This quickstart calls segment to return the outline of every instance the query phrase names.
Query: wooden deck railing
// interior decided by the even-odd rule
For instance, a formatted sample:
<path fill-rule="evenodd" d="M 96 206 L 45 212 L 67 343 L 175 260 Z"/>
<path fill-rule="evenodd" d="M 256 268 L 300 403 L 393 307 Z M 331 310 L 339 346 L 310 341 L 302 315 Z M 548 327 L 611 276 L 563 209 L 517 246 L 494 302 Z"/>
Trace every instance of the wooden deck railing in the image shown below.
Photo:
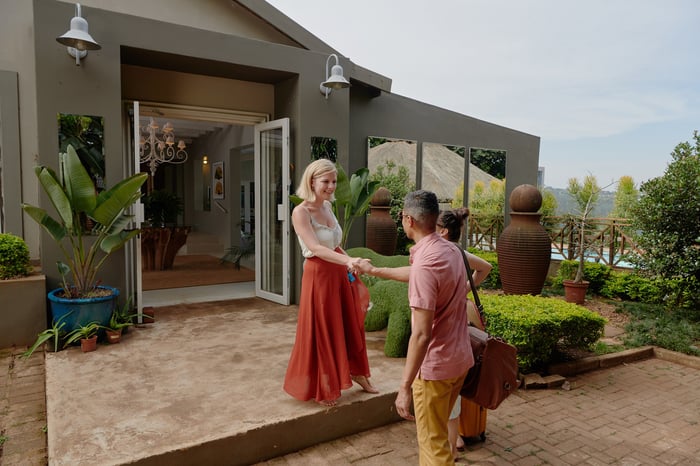
<path fill-rule="evenodd" d="M 630 234 L 630 222 L 624 219 L 608 218 L 592 218 L 587 221 L 585 235 L 589 246 L 586 251 L 587 260 L 593 261 L 616 267 L 624 266 L 625 256 L 632 252 L 639 254 L 640 250 Z M 543 217 L 541 222 L 550 235 L 552 246 L 552 258 L 577 259 L 578 227 L 575 219 L 569 216 Z M 487 251 L 496 251 L 497 238 L 504 229 L 503 217 L 489 217 L 473 214 L 469 216 L 468 227 L 467 246 Z"/>

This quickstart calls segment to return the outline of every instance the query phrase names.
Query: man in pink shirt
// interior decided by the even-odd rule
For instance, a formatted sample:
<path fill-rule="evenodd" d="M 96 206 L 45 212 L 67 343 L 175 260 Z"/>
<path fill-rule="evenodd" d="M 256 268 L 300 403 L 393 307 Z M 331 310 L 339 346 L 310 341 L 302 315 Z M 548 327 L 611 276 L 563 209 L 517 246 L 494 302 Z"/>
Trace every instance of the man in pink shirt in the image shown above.
<path fill-rule="evenodd" d="M 447 425 L 451 409 L 458 397 L 465 375 L 474 362 L 468 332 L 466 302 L 467 288 L 466 271 L 461 251 L 457 245 L 442 238 L 436 232 L 436 223 L 439 213 L 439 206 L 435 193 L 419 190 L 410 193 L 406 196 L 402 213 L 402 224 L 407 236 L 416 243 L 410 250 L 410 267 L 395 268 L 372 268 L 363 272 L 385 278 L 408 281 L 408 297 L 412 312 L 411 333 L 405 367 L 395 403 L 398 414 L 408 420 L 416 420 L 420 465 L 446 465 L 455 464 L 448 438 Z M 413 400 L 415 417 L 410 413 Z"/>

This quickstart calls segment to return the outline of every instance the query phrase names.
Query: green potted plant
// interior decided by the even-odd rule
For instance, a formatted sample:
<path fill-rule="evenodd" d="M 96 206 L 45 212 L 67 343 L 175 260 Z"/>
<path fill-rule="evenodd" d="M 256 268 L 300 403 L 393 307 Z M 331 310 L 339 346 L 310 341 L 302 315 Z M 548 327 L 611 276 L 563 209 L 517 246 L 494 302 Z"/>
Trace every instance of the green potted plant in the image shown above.
<path fill-rule="evenodd" d="M 575 202 L 578 210 L 572 218 L 576 237 L 575 241 L 577 265 L 575 276 L 563 279 L 566 301 L 578 304 L 584 304 L 585 296 L 589 283 L 584 278 L 584 268 L 587 252 L 591 246 L 591 240 L 589 220 L 600 194 L 603 189 L 598 186 L 597 181 L 593 175 L 587 175 L 581 184 L 576 178 L 569 179 L 567 190 Z"/>
<path fill-rule="evenodd" d="M 80 340 L 81 349 L 84 353 L 96 350 L 96 344 L 99 330 L 104 327 L 97 322 L 90 322 L 86 324 L 81 325 L 66 335 L 66 340 L 63 347 L 66 347 Z"/>
<path fill-rule="evenodd" d="M 138 316 L 138 313 L 133 313 L 131 307 L 131 297 L 122 308 L 116 306 L 113 311 L 108 324 L 105 329 L 105 335 L 109 343 L 117 343 L 121 340 L 121 336 L 130 326 L 134 325 L 133 319 Z"/>
<path fill-rule="evenodd" d="M 25 358 L 29 358 L 39 346 L 52 340 L 53 346 L 48 348 L 54 352 L 59 351 L 59 344 L 66 334 L 64 327 L 66 326 L 64 319 L 68 316 L 65 315 L 53 322 L 51 327 L 38 334 L 37 338 L 33 345 L 26 350 L 22 355 Z"/>
<path fill-rule="evenodd" d="M 66 152 L 59 155 L 59 175 L 47 166 L 36 166 L 35 172 L 57 215 L 52 216 L 42 208 L 22 203 L 23 210 L 49 233 L 60 249 L 64 260 L 58 262 L 58 269 L 61 276 L 62 286 L 49 292 L 48 297 L 51 305 L 52 319 L 56 321 L 69 312 L 74 312 L 65 322 L 67 331 L 75 330 L 79 326 L 94 321 L 101 325 L 107 325 L 119 294 L 116 288 L 99 284 L 98 273 L 108 257 L 137 235 L 139 230 L 127 230 L 132 216 L 125 212 L 141 197 L 141 187 L 148 177 L 147 173 L 137 173 L 98 193 L 93 180 L 83 166 L 73 147 L 69 145 Z M 91 232 L 85 231 L 83 224 L 86 217 L 95 224 Z"/>

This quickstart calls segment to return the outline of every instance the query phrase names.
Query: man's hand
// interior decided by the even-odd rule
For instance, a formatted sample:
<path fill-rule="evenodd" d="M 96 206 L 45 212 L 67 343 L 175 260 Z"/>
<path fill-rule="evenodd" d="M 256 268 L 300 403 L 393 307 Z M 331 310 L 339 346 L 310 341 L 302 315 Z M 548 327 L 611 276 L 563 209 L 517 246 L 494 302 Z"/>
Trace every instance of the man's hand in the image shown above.
<path fill-rule="evenodd" d="M 403 418 L 410 421 L 414 421 L 415 417 L 411 413 L 410 411 L 412 403 L 412 393 L 410 388 L 399 388 L 398 394 L 395 403 L 396 408 L 399 415 Z"/>

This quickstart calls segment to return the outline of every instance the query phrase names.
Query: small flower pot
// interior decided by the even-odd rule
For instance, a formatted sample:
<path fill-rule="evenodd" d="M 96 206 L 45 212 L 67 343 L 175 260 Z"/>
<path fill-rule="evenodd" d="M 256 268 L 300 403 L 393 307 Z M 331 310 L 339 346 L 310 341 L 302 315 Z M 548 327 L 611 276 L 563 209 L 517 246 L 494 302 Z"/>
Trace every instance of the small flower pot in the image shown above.
<path fill-rule="evenodd" d="M 565 292 L 565 300 L 570 303 L 574 303 L 579 305 L 583 305 L 585 300 L 585 296 L 589 285 L 589 281 L 584 281 L 577 283 L 572 280 L 563 280 L 563 284 Z"/>
<path fill-rule="evenodd" d="M 106 337 L 107 341 L 111 344 L 119 343 L 121 339 L 122 329 L 115 330 L 111 329 L 106 329 L 105 332 Z"/>
<path fill-rule="evenodd" d="M 80 340 L 81 344 L 81 350 L 84 352 L 88 352 L 95 351 L 97 348 L 97 335 L 94 336 L 90 338 Z"/>

